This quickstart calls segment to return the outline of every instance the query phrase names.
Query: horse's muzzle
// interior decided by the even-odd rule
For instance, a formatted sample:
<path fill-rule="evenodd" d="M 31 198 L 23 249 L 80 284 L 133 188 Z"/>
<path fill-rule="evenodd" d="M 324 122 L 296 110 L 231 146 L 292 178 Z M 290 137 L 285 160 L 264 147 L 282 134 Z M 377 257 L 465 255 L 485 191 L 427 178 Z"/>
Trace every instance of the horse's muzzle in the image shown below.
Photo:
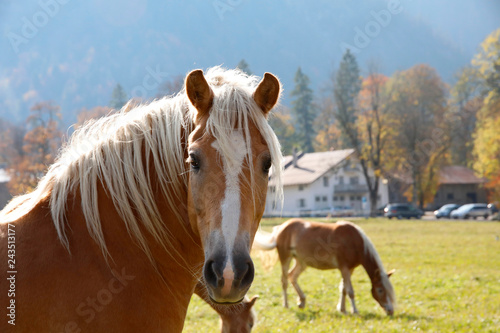
<path fill-rule="evenodd" d="M 253 281 L 254 275 L 254 265 L 248 253 L 239 253 L 232 256 L 227 256 L 224 254 L 215 255 L 208 258 L 205 262 L 203 272 L 208 293 L 212 301 L 219 304 L 232 304 L 241 302 Z"/>

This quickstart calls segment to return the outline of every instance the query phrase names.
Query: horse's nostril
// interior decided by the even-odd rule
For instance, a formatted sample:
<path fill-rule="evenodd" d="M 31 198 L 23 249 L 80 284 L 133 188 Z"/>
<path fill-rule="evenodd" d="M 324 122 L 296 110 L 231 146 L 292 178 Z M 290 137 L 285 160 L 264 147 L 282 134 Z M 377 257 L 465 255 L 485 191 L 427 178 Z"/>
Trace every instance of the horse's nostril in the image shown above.
<path fill-rule="evenodd" d="M 241 281 L 241 285 L 244 286 L 250 285 L 253 281 L 254 277 L 254 266 L 252 261 L 249 261 L 247 264 L 246 268 L 247 268 L 245 272 L 243 273 L 243 277 Z"/>
<path fill-rule="evenodd" d="M 211 260 L 205 263 L 204 271 L 204 275 L 205 281 L 210 287 L 216 288 L 218 284 L 218 279 L 219 281 L 218 275 L 216 271 L 215 262 Z"/>

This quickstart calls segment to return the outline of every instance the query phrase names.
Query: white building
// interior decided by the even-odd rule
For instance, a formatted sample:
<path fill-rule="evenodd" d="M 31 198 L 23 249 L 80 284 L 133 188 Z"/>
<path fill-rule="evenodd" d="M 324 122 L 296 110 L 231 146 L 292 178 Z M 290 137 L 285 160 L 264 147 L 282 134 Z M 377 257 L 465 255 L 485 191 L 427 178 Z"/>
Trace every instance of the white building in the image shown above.
<path fill-rule="evenodd" d="M 360 215 L 369 214 L 370 207 L 368 187 L 359 162 L 353 149 L 332 151 L 309 153 L 300 153 L 285 157 L 285 169 L 283 174 L 284 196 L 284 203 L 282 209 L 279 204 L 275 202 L 275 189 L 273 179 L 270 179 L 266 205 L 265 216 L 298 216 L 333 213 L 335 215 L 342 215 L 342 213 Z M 377 207 L 382 207 L 388 203 L 388 190 L 387 181 L 380 179 Z M 373 177 L 373 170 L 368 172 Z"/>

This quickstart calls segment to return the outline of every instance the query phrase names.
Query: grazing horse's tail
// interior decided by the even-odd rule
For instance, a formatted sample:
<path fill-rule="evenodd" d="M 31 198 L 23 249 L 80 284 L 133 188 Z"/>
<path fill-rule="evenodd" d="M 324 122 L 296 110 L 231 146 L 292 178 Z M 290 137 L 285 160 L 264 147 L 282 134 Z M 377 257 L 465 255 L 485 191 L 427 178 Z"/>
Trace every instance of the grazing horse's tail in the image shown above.
<path fill-rule="evenodd" d="M 278 227 L 274 227 L 272 233 L 269 233 L 261 231 L 257 231 L 254 241 L 253 246 L 254 249 L 268 251 L 275 249 L 277 244 L 276 239 L 279 229 Z"/>
<path fill-rule="evenodd" d="M 277 236 L 279 232 L 279 226 L 276 227 L 275 226 L 272 233 L 260 231 L 257 232 L 255 236 L 254 241 L 252 248 L 252 253 L 259 258 L 263 269 L 268 272 L 272 270 L 278 260 L 278 255 L 276 251 L 268 252 L 276 248 L 277 244 Z"/>

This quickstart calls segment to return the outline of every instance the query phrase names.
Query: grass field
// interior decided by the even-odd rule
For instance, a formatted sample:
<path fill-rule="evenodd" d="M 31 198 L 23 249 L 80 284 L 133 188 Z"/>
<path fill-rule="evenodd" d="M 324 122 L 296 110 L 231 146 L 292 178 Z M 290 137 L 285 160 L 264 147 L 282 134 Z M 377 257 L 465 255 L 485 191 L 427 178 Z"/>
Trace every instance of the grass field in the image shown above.
<path fill-rule="evenodd" d="M 338 287 L 340 275 L 338 270 L 321 271 L 309 268 L 299 277 L 299 282 L 307 297 L 306 309 L 301 310 L 295 305 L 296 294 L 291 285 L 288 290 L 290 303 L 290 309 L 283 309 L 279 262 L 269 271 L 264 270 L 259 259 L 254 257 L 256 275 L 248 296 L 260 295 L 255 307 L 258 318 L 253 332 L 395 332 L 418 331 L 443 332 L 500 332 L 500 233 L 500 223 L 472 221 L 463 222 L 423 221 L 396 221 L 380 218 L 352 220 L 364 229 L 373 242 L 387 270 L 395 268 L 396 272 L 391 278 L 397 297 L 398 303 L 394 317 L 388 317 L 371 296 L 371 284 L 363 268 L 358 266 L 353 275 L 353 282 L 359 315 L 343 315 L 335 311 L 339 296 Z M 188 312 L 184 332 L 219 332 L 219 316 L 197 296 L 193 296 Z M 280 224 L 285 219 L 267 219 L 262 221 L 263 229 L 269 231 L 273 225 Z"/>

